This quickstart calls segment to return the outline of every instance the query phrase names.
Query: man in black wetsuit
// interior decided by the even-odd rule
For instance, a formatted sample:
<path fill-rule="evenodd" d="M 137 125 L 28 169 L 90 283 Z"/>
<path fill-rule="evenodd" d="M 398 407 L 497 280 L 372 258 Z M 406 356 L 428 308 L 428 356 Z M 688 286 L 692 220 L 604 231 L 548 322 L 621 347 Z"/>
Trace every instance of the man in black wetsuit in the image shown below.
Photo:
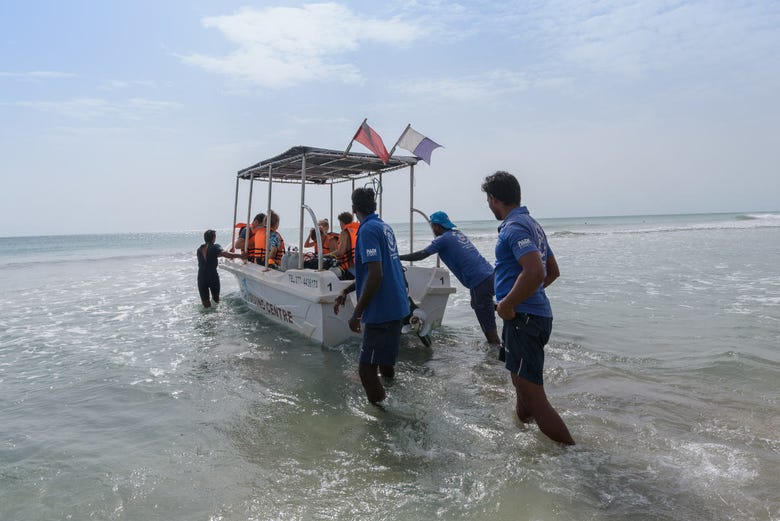
<path fill-rule="evenodd" d="M 218 257 L 235 258 L 242 258 L 241 254 L 225 252 L 220 245 L 215 244 L 216 234 L 215 230 L 207 230 L 204 234 L 204 243 L 198 248 L 196 252 L 198 263 L 198 276 L 197 280 L 199 293 L 204 307 L 208 308 L 211 307 L 210 295 L 215 303 L 219 303 L 220 283 L 219 276 L 217 271 L 218 261 Z"/>

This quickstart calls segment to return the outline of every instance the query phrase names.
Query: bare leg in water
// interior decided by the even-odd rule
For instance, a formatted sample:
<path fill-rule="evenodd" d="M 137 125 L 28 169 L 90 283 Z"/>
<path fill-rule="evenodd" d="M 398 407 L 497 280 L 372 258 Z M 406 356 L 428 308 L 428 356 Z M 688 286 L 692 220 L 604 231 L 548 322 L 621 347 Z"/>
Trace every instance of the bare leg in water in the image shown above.
<path fill-rule="evenodd" d="M 386 393 L 377 373 L 377 369 L 383 377 L 390 378 L 394 378 L 394 367 L 391 365 L 385 365 L 367 364 L 359 363 L 359 375 L 368 399 L 371 403 L 375 404 L 381 401 L 386 397 Z"/>
<path fill-rule="evenodd" d="M 525 423 L 534 420 L 542 432 L 552 440 L 568 445 L 574 445 L 575 443 L 565 424 L 548 400 L 543 386 L 530 382 L 511 372 L 512 381 L 515 387 L 517 395 L 516 408 L 516 413 L 519 419 Z"/>

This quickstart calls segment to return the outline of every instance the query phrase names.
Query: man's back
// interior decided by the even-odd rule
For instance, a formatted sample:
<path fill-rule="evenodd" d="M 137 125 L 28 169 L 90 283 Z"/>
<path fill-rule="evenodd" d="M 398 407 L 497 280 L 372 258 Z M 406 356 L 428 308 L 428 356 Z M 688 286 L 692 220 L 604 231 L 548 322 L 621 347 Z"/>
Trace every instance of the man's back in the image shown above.
<path fill-rule="evenodd" d="M 429 246 L 425 248 L 427 254 L 439 254 L 441 258 L 460 282 L 468 288 L 473 288 L 488 277 L 493 274 L 493 269 L 489 262 L 482 256 L 470 240 L 460 230 L 450 229 L 435 238 Z"/>
<path fill-rule="evenodd" d="M 380 323 L 403 318 L 409 314 L 409 307 L 403 270 L 398 257 L 397 246 L 393 230 L 375 214 L 371 214 L 361 223 L 357 236 L 357 246 L 355 250 L 356 287 L 359 299 L 362 292 L 367 273 L 366 263 L 377 262 L 382 263 L 382 283 L 363 314 L 363 321 L 367 323 Z"/>

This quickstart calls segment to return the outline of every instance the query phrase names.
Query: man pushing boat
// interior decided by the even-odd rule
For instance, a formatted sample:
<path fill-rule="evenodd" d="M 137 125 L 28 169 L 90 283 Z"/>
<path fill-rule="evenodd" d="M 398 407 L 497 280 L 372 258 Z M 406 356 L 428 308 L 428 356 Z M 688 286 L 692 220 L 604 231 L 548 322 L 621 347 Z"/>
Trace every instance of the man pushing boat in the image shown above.
<path fill-rule="evenodd" d="M 470 290 L 471 306 L 475 313 L 483 333 L 490 344 L 500 345 L 501 341 L 498 335 L 495 317 L 493 267 L 479 252 L 473 244 L 456 226 L 444 211 L 437 211 L 430 215 L 430 226 L 436 238 L 423 250 L 399 256 L 401 261 L 418 261 L 438 253 L 442 260 L 461 283 Z"/>
<path fill-rule="evenodd" d="M 376 206 L 374 189 L 368 188 L 358 188 L 352 194 L 352 209 L 360 221 L 354 253 L 355 259 L 355 282 L 343 290 L 334 302 L 334 312 L 338 315 L 339 308 L 344 305 L 348 293 L 357 290 L 357 302 L 349 322 L 350 329 L 363 335 L 359 361 L 359 375 L 369 401 L 376 404 L 387 396 L 377 371 L 387 378 L 392 378 L 400 347 L 402 321 L 410 312 L 405 281 L 393 229 L 375 214 Z"/>

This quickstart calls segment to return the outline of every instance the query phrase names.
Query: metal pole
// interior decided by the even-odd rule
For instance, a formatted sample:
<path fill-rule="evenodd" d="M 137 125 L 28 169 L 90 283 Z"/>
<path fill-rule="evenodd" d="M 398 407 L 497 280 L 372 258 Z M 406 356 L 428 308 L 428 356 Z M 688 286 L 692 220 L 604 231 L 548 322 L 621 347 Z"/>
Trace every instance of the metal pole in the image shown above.
<path fill-rule="evenodd" d="M 248 253 L 248 247 L 250 235 L 251 213 L 251 207 L 253 188 L 253 183 L 255 174 L 254 171 L 250 174 L 250 179 L 249 196 L 247 212 L 247 223 L 246 227 L 245 236 L 244 250 Z M 254 259 L 250 262 L 257 262 Z"/>
<path fill-rule="evenodd" d="M 330 222 L 330 227 L 335 226 L 334 222 L 333 213 L 333 182 L 331 179 L 330 188 L 330 219 L 329 224 Z M 332 232 L 332 228 L 330 231 Z"/>
<path fill-rule="evenodd" d="M 409 236 L 410 238 L 409 253 L 413 253 L 414 234 L 413 225 L 414 217 L 413 213 L 414 205 L 414 165 L 410 165 L 410 208 L 409 213 L 410 225 Z M 411 262 L 410 265 L 414 265 Z"/>
<path fill-rule="evenodd" d="M 236 180 L 236 184 L 234 204 L 233 226 L 232 229 L 231 250 L 235 251 L 236 232 L 237 212 L 237 208 L 239 188 L 239 178 L 237 175 Z"/>
<path fill-rule="evenodd" d="M 302 157 L 301 178 L 301 195 L 300 218 L 299 222 L 300 226 L 299 232 L 298 269 L 303 269 L 303 255 L 304 233 L 304 217 L 305 197 L 306 175 L 306 157 L 305 153 Z M 315 229 L 319 232 L 318 227 L 315 221 Z"/>
<path fill-rule="evenodd" d="M 272 168 L 269 164 L 268 177 L 268 205 L 266 221 L 265 253 L 265 266 L 267 270 L 268 268 L 269 262 L 271 226 L 271 211 L 272 188 Z"/>
<path fill-rule="evenodd" d="M 382 218 L 382 205 L 383 195 L 382 174 L 380 171 L 379 178 L 379 183 L 378 187 L 379 193 L 379 217 Z"/>

